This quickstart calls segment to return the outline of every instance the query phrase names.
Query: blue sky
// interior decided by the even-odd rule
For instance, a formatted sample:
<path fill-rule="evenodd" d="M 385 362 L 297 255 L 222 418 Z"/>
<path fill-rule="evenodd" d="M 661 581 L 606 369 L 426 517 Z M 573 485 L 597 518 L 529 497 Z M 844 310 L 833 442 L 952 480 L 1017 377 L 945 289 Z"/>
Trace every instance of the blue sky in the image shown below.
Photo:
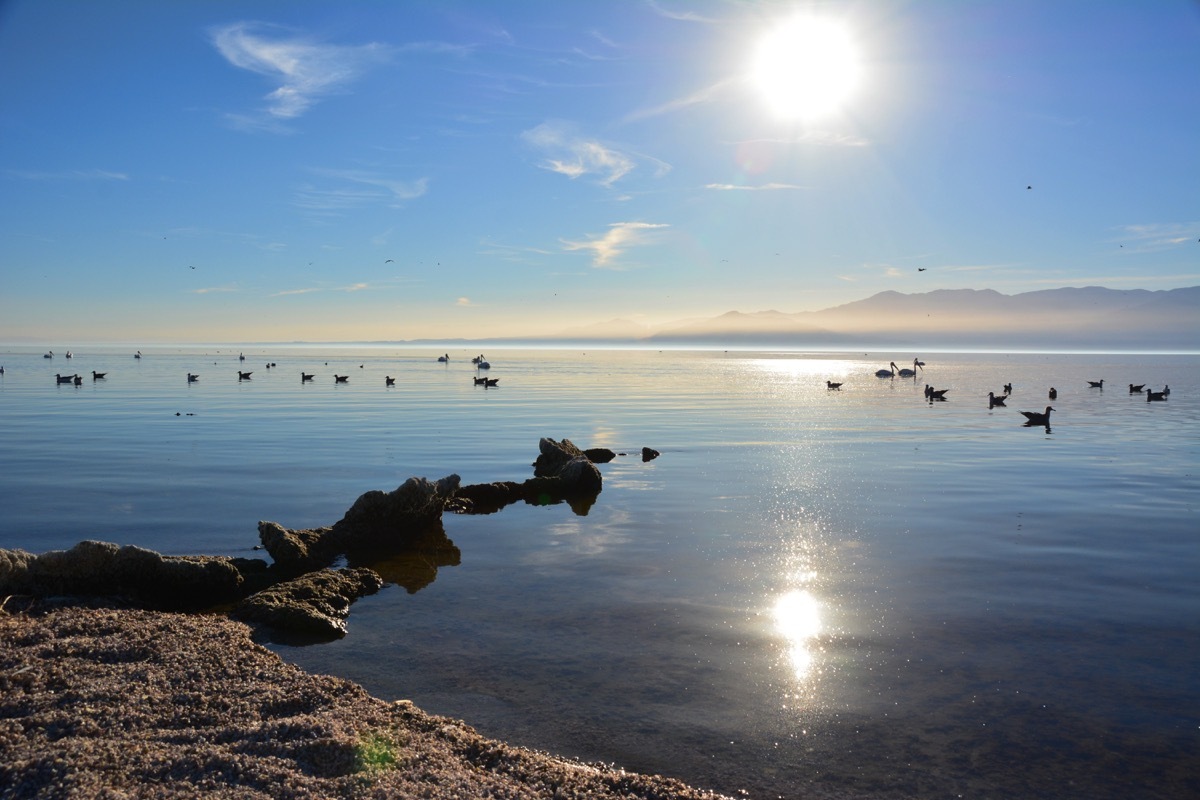
<path fill-rule="evenodd" d="M 647 325 L 738 310 L 811 311 L 889 291 L 990 288 L 1009 293 L 1065 286 L 1164 289 L 1200 284 L 1200 5 L 1186 0 L 762 3 L 670 0 L 370 2 L 6 0 L 0 14 L 0 342 L 338 341 L 549 334 L 620 317 Z M 839 56 L 766 65 L 776 85 L 795 86 L 802 70 L 818 86 L 851 84 L 824 108 L 780 107 L 753 66 L 767 34 L 790 28 L 800 18 L 833 24 L 850 48 Z"/>

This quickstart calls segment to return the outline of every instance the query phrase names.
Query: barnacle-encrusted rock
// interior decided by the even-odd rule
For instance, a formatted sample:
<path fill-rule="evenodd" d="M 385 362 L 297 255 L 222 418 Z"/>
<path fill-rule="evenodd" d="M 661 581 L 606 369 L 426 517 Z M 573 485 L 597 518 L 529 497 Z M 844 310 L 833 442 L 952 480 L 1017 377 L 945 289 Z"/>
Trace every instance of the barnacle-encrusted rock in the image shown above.
<path fill-rule="evenodd" d="M 555 478 L 561 481 L 564 492 L 599 492 L 602 487 L 602 478 L 599 470 L 584 452 L 567 439 L 556 441 L 548 437 L 540 439 L 539 446 L 540 453 L 534 464 L 535 477 Z"/>
<path fill-rule="evenodd" d="M 38 595 L 97 595 L 126 598 L 152 609 L 198 609 L 235 601 L 243 595 L 247 578 L 257 582 L 267 566 L 263 561 L 213 556 L 165 556 L 144 548 L 94 541 L 83 541 L 68 550 L 51 551 L 34 556 L 22 551 L 0 551 L 0 594 L 26 593 Z"/>
<path fill-rule="evenodd" d="M 402 545 L 405 539 L 424 529 L 440 519 L 447 500 L 453 496 L 460 483 L 459 475 L 450 475 L 435 482 L 419 477 L 410 478 L 393 492 L 369 491 L 359 497 L 333 529 L 351 546 L 358 542 L 389 542 Z"/>
<path fill-rule="evenodd" d="M 274 522 L 260 521 L 258 527 L 260 541 L 272 558 L 278 571 L 288 574 L 297 574 L 326 567 L 338 556 L 343 548 L 341 538 L 329 527 L 310 529 L 288 529 Z"/>
<path fill-rule="evenodd" d="M 328 640 L 343 637 L 346 632 L 346 622 L 351 604 L 360 597 L 377 592 L 384 584 L 379 575 L 370 568 L 314 571 L 292 580 L 277 584 L 253 595 L 237 605 L 235 615 L 246 621 L 261 622 L 279 631 L 320 640 Z"/>

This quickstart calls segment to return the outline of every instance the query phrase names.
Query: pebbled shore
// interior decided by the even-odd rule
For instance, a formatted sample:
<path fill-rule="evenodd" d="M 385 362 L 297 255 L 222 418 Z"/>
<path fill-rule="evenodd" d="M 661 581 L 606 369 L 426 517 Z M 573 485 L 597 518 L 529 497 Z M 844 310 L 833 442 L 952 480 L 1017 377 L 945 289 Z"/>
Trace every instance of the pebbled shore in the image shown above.
<path fill-rule="evenodd" d="M 102 605 L 40 603 L 26 610 L 14 610 L 18 598 L 8 598 L 0 610 L 0 798 L 463 798 L 677 798 L 684 800 L 721 797 L 666 778 L 628 773 L 605 766 L 577 763 L 484 738 L 463 722 L 426 714 L 407 701 L 390 703 L 373 697 L 356 684 L 336 677 L 307 674 L 252 641 L 250 627 L 222 616 L 155 612 Z"/>

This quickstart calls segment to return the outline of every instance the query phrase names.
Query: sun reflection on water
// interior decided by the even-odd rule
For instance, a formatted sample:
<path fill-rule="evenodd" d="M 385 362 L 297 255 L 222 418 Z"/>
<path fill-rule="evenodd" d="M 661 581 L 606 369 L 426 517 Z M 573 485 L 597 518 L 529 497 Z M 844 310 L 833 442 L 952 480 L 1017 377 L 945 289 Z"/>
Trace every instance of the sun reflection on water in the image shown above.
<path fill-rule="evenodd" d="M 783 595 L 777 600 L 773 610 L 776 628 L 787 642 L 789 658 L 793 672 L 797 680 L 803 680 L 809 676 L 812 670 L 814 658 L 812 648 L 812 640 L 821 632 L 820 605 L 815 596 L 807 590 L 800 589 L 791 591 Z"/>

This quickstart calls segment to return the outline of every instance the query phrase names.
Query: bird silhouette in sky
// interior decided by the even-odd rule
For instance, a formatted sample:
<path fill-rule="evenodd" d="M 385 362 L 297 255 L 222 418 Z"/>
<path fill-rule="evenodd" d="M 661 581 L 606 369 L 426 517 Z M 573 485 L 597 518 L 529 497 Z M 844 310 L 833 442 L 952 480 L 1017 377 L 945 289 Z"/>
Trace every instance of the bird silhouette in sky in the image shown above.
<path fill-rule="evenodd" d="M 393 263 L 394 260 L 392 259 L 388 259 L 384 262 L 387 263 Z"/>
<path fill-rule="evenodd" d="M 918 271 L 921 272 L 926 271 L 927 268 L 918 268 Z"/>

